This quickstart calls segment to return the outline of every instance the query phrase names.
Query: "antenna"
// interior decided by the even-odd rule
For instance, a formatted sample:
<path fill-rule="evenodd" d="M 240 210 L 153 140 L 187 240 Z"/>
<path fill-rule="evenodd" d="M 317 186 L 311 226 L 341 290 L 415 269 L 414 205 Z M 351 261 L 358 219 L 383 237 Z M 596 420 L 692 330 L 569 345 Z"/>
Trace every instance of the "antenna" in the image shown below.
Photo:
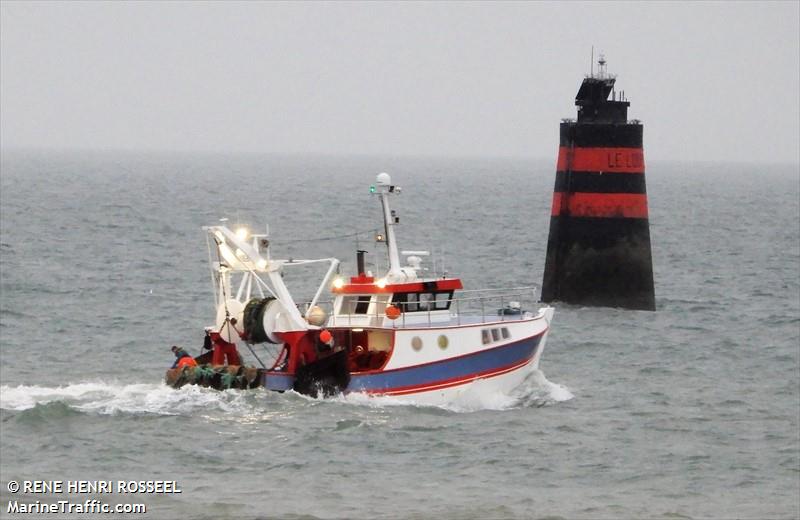
<path fill-rule="evenodd" d="M 605 56 L 602 52 L 599 57 L 598 64 L 599 68 L 598 66 L 599 72 L 598 70 L 599 78 L 602 79 L 606 79 L 607 77 L 607 72 Z"/>
<path fill-rule="evenodd" d="M 590 77 L 593 78 L 593 73 L 594 57 L 593 59 L 594 53 L 594 46 L 592 45 L 591 49 L 590 68 Z"/>

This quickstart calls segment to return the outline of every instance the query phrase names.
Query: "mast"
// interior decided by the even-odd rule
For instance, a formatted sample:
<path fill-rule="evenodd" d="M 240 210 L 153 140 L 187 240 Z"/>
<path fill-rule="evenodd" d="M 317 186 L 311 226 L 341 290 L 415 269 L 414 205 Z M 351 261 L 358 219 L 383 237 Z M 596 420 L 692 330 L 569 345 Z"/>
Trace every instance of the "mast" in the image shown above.
<path fill-rule="evenodd" d="M 389 271 L 386 278 L 396 278 L 403 274 L 401 269 L 398 250 L 394 230 L 394 226 L 399 223 L 399 218 L 395 216 L 394 212 L 391 208 L 389 202 L 389 194 L 400 193 L 401 189 L 397 186 L 391 185 L 391 179 L 388 173 L 379 173 L 376 178 L 376 184 L 371 191 L 379 193 L 382 206 L 389 261 Z"/>

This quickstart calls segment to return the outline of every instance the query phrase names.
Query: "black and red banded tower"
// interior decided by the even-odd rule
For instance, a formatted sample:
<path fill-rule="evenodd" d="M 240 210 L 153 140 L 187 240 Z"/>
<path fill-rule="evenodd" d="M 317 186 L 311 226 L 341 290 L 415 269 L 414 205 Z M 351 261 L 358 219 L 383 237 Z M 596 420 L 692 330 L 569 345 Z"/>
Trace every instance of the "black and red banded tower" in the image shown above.
<path fill-rule="evenodd" d="M 591 306 L 608 306 L 644 310 L 655 310 L 655 302 L 643 149 L 643 127 L 638 120 L 627 121 L 627 110 L 630 105 L 623 94 L 615 91 L 615 76 L 607 74 L 605 60 L 601 54 L 598 73 L 584 78 L 574 102 L 578 108 L 577 120 L 563 120 L 560 126 L 560 142 L 542 292 L 542 302 L 556 301 Z"/>

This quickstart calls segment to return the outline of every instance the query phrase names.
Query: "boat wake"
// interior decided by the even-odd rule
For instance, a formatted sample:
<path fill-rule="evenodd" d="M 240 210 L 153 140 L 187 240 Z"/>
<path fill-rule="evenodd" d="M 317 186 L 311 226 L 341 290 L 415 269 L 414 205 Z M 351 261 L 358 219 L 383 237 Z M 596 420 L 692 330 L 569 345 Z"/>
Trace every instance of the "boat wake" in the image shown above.
<path fill-rule="evenodd" d="M 334 403 L 371 407 L 410 406 L 429 408 L 431 406 L 387 396 L 369 396 L 362 394 L 351 394 L 328 399 L 315 399 L 289 391 L 283 395 L 262 391 L 216 390 L 190 385 L 175 390 L 161 383 L 126 384 L 99 382 L 86 382 L 54 387 L 31 385 L 0 385 L 0 410 L 23 411 L 37 407 L 61 405 L 75 411 L 100 415 L 132 414 L 217 416 L 230 418 L 257 415 L 273 407 L 282 407 L 289 403 L 320 402 L 330 401 Z M 519 387 L 509 394 L 486 392 L 470 385 L 453 403 L 433 407 L 453 412 L 471 412 L 485 410 L 505 410 L 519 408 L 544 406 L 571 399 L 574 395 L 562 385 L 548 381 L 541 371 L 533 370 Z"/>
<path fill-rule="evenodd" d="M 160 383 L 125 384 L 98 382 L 88 382 L 56 387 L 30 386 L 24 385 L 14 386 L 4 385 L 0 386 L 0 409 L 6 410 L 23 411 L 39 406 L 61 403 L 74 410 L 103 415 L 126 414 L 186 415 L 195 413 L 214 411 L 226 413 L 247 413 L 251 407 L 250 401 L 243 392 L 231 391 L 221 392 L 201 387 L 189 386 L 176 390 Z"/>

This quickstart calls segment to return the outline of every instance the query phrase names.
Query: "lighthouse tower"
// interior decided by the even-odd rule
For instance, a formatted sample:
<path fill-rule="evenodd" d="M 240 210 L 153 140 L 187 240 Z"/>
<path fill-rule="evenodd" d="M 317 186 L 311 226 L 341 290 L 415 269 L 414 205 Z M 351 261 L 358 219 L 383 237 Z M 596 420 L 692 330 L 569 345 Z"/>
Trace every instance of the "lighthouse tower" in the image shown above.
<path fill-rule="evenodd" d="M 575 103 L 578 108 L 577 120 L 563 120 L 560 126 L 560 142 L 542 292 L 543 302 L 559 301 L 588 306 L 608 306 L 644 310 L 655 310 L 655 302 L 643 149 L 643 127 L 638 120 L 627 121 L 628 102 L 623 92 L 615 91 L 616 77 L 607 73 L 605 59 L 601 54 L 597 70 L 584 79 L 576 96 Z"/>

